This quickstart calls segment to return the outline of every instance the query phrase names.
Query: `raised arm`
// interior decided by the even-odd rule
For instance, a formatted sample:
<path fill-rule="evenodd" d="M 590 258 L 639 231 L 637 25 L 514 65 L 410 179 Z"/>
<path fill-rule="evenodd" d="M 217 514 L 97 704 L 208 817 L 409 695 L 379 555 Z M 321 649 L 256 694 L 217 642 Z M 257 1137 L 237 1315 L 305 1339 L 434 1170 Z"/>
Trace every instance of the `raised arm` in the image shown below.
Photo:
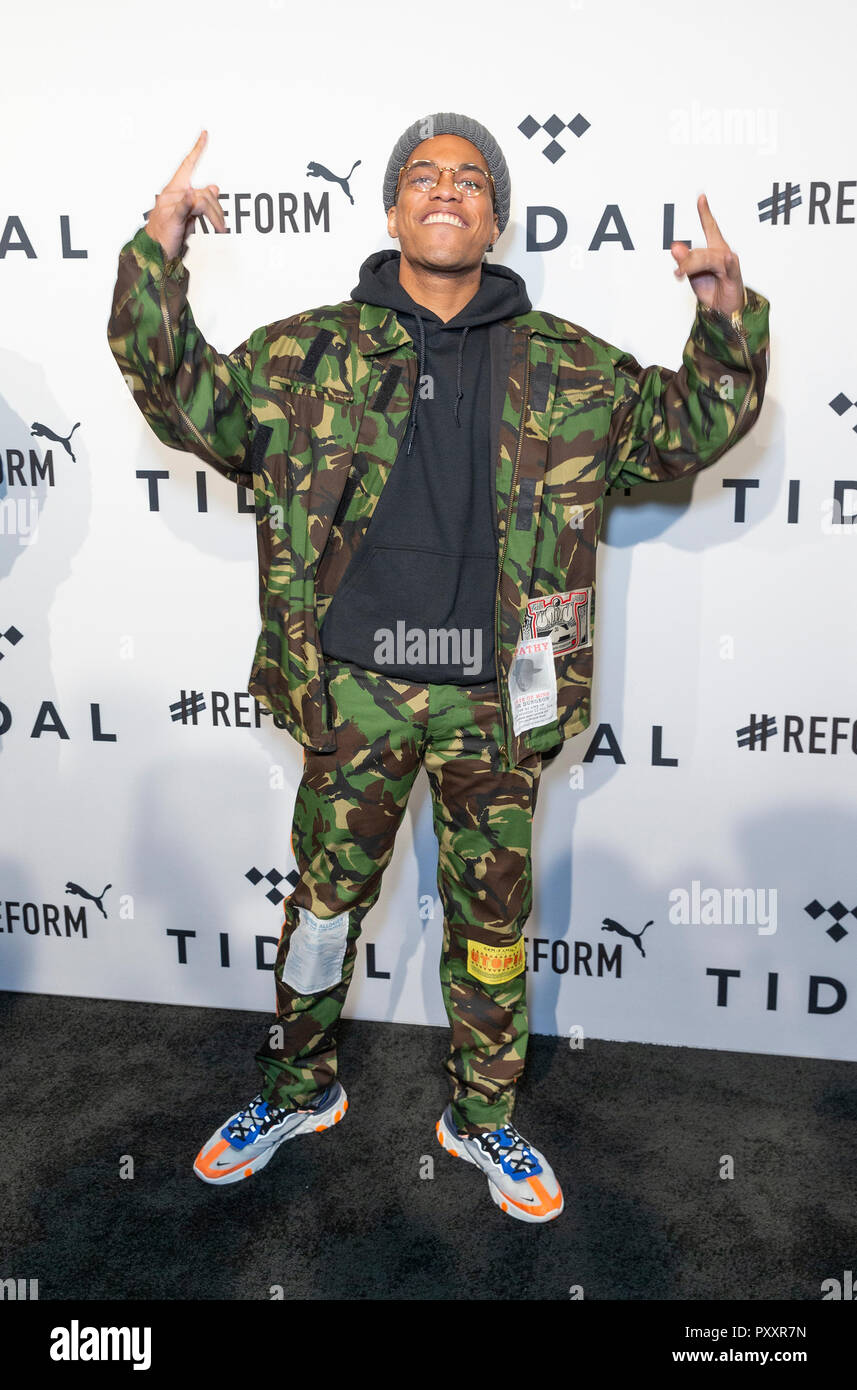
<path fill-rule="evenodd" d="M 655 366 L 644 368 L 630 355 L 607 345 L 615 373 L 615 386 L 607 458 L 607 484 L 623 487 L 646 481 L 666 481 L 706 468 L 749 431 L 758 417 L 764 396 L 768 366 L 768 300 L 744 286 L 737 257 L 726 244 L 702 194 L 697 205 L 708 245 L 692 250 L 675 241 L 672 246 L 677 278 L 687 275 L 698 300 L 695 320 L 683 354 L 682 367 L 674 371 Z"/>
<path fill-rule="evenodd" d="M 207 137 L 205 130 L 158 197 L 148 221 L 122 249 L 107 332 L 109 346 L 141 412 L 158 438 L 167 446 L 197 454 L 236 484 L 252 487 L 249 449 L 253 428 L 251 409 L 252 336 L 228 355 L 221 355 L 207 343 L 196 325 L 187 300 L 189 274 L 181 259 L 186 249 L 185 239 L 194 217 L 204 213 L 219 233 L 227 231 L 215 185 L 195 190 L 189 182 Z"/>

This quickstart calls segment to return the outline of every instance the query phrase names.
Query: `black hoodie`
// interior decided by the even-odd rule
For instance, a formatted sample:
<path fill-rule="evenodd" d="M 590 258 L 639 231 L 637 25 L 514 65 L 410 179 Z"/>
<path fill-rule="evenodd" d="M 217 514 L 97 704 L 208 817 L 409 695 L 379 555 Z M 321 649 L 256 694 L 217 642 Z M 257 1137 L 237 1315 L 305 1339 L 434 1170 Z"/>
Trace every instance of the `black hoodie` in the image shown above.
<path fill-rule="evenodd" d="M 489 323 L 528 312 L 531 306 L 523 279 L 507 267 L 483 264 L 480 288 L 463 309 L 447 322 L 412 299 L 399 282 L 400 252 L 384 249 L 363 262 L 353 300 L 394 309 L 403 328 L 411 335 L 419 356 L 418 381 L 403 442 L 360 547 L 342 577 L 321 628 L 322 652 L 406 681 L 470 685 L 494 681 L 494 603 L 497 575 L 498 549 L 491 488 Z"/>

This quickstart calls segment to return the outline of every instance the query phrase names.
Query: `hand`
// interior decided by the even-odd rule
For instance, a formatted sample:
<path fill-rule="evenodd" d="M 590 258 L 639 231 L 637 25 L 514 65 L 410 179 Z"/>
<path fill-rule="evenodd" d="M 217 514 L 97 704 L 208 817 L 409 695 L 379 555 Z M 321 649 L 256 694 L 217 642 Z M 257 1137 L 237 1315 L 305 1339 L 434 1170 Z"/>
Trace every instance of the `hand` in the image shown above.
<path fill-rule="evenodd" d="M 223 210 L 218 200 L 219 187 L 213 184 L 199 189 L 191 186 L 191 176 L 207 142 L 207 131 L 203 130 L 194 146 L 156 199 L 155 206 L 146 223 L 146 229 L 150 236 L 161 244 L 166 258 L 171 259 L 178 255 L 186 238 L 190 224 L 195 216 L 204 214 L 217 232 L 227 232 Z"/>
<path fill-rule="evenodd" d="M 673 241 L 670 250 L 678 264 L 674 274 L 680 279 L 687 275 L 698 300 L 706 306 L 729 316 L 744 307 L 744 287 L 737 255 L 727 245 L 712 214 L 705 194 L 700 194 L 697 205 L 707 244 L 705 248 L 690 249 L 681 242 Z"/>

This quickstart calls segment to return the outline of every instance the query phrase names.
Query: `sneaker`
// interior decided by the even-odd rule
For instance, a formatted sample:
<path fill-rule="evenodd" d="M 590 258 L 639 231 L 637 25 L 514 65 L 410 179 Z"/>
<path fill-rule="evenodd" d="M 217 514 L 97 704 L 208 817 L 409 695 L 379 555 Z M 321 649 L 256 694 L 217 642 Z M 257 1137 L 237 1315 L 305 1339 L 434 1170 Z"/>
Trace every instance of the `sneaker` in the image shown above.
<path fill-rule="evenodd" d="M 235 1114 L 211 1136 L 194 1160 L 193 1171 L 202 1181 L 223 1185 L 240 1181 L 265 1167 L 281 1142 L 303 1135 L 326 1130 L 341 1120 L 348 1107 L 348 1101 L 342 1085 L 337 1081 L 323 1092 L 312 1105 L 304 1109 L 285 1109 L 273 1106 L 257 1095 L 245 1109 Z"/>
<path fill-rule="evenodd" d="M 503 1211 L 520 1220 L 532 1223 L 541 1223 L 556 1219 L 564 1209 L 564 1201 L 559 1184 L 548 1162 L 538 1150 L 529 1145 L 512 1125 L 508 1124 L 495 1131 L 472 1137 L 460 1134 L 453 1121 L 451 1108 L 449 1104 L 436 1126 L 437 1136 L 443 1148 L 452 1155 L 474 1164 L 486 1174 L 492 1199 Z"/>

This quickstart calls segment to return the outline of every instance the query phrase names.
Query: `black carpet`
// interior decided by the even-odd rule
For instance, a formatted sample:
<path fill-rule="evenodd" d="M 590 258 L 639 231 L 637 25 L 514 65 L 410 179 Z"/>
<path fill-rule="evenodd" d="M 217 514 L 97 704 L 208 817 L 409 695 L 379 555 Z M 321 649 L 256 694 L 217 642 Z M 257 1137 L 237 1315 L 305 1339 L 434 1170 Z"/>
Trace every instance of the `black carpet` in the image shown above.
<path fill-rule="evenodd" d="M 39 1299 L 270 1299 L 273 1285 L 288 1299 L 567 1299 L 576 1284 L 586 1300 L 820 1300 L 822 1281 L 857 1269 L 857 1068 L 855 1064 L 588 1040 L 580 1052 L 560 1038 L 533 1037 L 514 1116 L 518 1129 L 550 1159 L 564 1190 L 566 1209 L 557 1221 L 536 1227 L 510 1219 L 493 1204 L 483 1174 L 440 1149 L 433 1128 L 449 1097 L 441 1064 L 449 1037 L 444 1029 L 342 1020 L 339 1070 L 351 1107 L 335 1129 L 285 1144 L 260 1174 L 222 1190 L 201 1183 L 190 1168 L 208 1135 L 259 1090 L 254 1056 L 269 1015 L 3 992 L 0 996 L 2 1029 L 3 1205 L 0 1277 L 39 1279 Z M 134 1178 L 119 1177 L 124 1155 L 133 1158 Z M 734 1159 L 734 1178 L 720 1177 L 725 1154 Z"/>

